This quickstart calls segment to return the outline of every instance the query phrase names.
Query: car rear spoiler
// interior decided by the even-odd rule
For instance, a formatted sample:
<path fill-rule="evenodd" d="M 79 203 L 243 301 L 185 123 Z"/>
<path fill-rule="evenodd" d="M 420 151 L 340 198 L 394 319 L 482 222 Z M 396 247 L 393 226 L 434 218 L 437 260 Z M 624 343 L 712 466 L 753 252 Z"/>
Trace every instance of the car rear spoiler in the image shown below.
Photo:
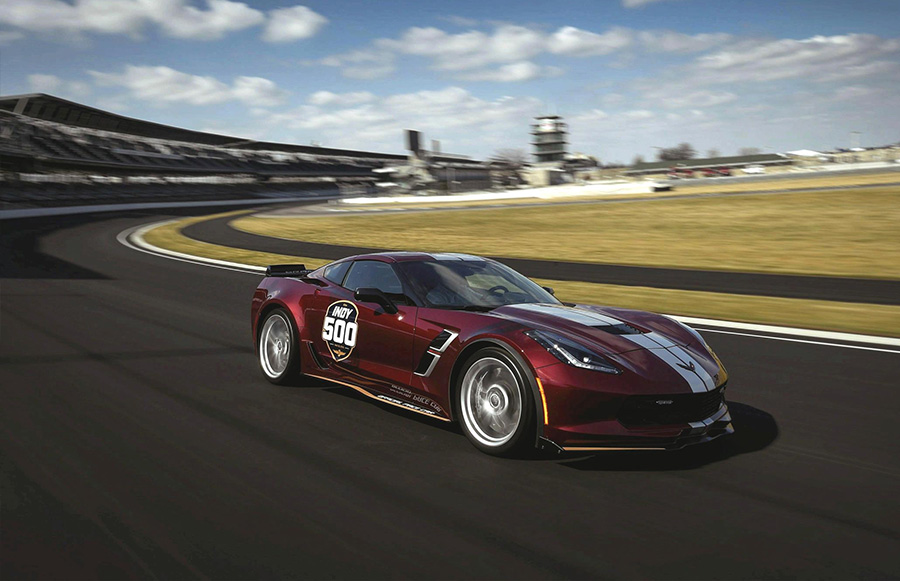
<path fill-rule="evenodd" d="M 271 265 L 266 267 L 266 277 L 304 277 L 311 272 L 302 264 L 282 264 L 278 265 Z"/>

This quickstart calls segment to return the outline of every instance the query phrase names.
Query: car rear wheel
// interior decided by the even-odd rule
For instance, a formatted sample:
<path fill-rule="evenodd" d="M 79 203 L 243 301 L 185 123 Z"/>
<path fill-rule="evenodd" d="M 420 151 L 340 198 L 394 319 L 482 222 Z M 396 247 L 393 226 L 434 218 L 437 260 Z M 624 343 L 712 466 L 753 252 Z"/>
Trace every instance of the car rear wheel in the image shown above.
<path fill-rule="evenodd" d="M 494 455 L 512 455 L 524 451 L 532 444 L 534 403 L 522 369 L 507 353 L 498 348 L 486 348 L 475 353 L 466 363 L 462 372 L 458 390 L 460 423 L 468 439 L 481 451 Z"/>
<path fill-rule="evenodd" d="M 298 345 L 295 332 L 288 313 L 282 309 L 275 309 L 266 316 L 259 335 L 258 348 L 258 357 L 260 366 L 264 374 L 269 381 L 276 384 L 284 384 L 295 377 L 299 362 Z"/>

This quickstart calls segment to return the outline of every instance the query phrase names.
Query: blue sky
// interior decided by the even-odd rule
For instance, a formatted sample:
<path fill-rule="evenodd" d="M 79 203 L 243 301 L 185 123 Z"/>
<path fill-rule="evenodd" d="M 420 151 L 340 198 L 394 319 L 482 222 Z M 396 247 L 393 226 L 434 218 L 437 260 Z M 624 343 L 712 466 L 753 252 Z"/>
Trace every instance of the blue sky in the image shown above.
<path fill-rule="evenodd" d="M 529 148 L 529 123 L 534 114 L 562 114 L 570 124 L 572 149 L 612 162 L 630 162 L 637 154 L 651 159 L 657 148 L 688 141 L 703 153 L 713 149 L 726 156 L 745 146 L 774 151 L 847 147 L 853 130 L 860 132 L 863 146 L 900 141 L 900 3 L 895 0 L 558 0 L 554 2 L 384 0 L 377 2 L 271 0 L 245 3 L 228 0 L 3 0 L 0 15 L 0 94 L 45 92 L 131 116 L 174 125 L 258 139 L 395 152 L 403 150 L 402 129 L 415 128 L 442 142 L 445 151 L 485 158 L 500 148 Z"/>

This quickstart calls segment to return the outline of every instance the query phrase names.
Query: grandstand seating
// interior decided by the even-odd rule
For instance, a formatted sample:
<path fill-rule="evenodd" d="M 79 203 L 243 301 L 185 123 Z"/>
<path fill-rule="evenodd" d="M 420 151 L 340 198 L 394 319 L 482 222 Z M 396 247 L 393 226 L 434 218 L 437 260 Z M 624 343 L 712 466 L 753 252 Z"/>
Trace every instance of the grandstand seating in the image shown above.
<path fill-rule="evenodd" d="M 383 166 L 383 161 L 376 158 L 358 158 L 229 148 L 196 143 L 176 142 L 66 125 L 0 110 L 0 196 L 0 203 L 7 208 L 28 205 L 103 203 L 113 201 L 158 201 L 228 199 L 238 197 L 336 194 L 343 182 L 357 185 L 375 182 L 372 169 Z"/>

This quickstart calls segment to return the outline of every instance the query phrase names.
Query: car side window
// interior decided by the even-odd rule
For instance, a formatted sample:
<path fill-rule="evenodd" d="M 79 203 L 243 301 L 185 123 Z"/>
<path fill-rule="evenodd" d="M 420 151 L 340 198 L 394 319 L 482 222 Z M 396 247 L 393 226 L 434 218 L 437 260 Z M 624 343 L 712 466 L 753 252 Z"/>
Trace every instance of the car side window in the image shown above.
<path fill-rule="evenodd" d="M 328 281 L 336 284 L 341 285 L 348 270 L 352 263 L 348 261 L 327 266 L 324 270 L 323 275 Z"/>
<path fill-rule="evenodd" d="M 402 295 L 403 291 L 402 284 L 390 264 L 384 262 L 369 260 L 361 260 L 353 263 L 343 286 L 351 291 L 355 291 L 360 288 L 376 288 L 389 295 Z"/>

